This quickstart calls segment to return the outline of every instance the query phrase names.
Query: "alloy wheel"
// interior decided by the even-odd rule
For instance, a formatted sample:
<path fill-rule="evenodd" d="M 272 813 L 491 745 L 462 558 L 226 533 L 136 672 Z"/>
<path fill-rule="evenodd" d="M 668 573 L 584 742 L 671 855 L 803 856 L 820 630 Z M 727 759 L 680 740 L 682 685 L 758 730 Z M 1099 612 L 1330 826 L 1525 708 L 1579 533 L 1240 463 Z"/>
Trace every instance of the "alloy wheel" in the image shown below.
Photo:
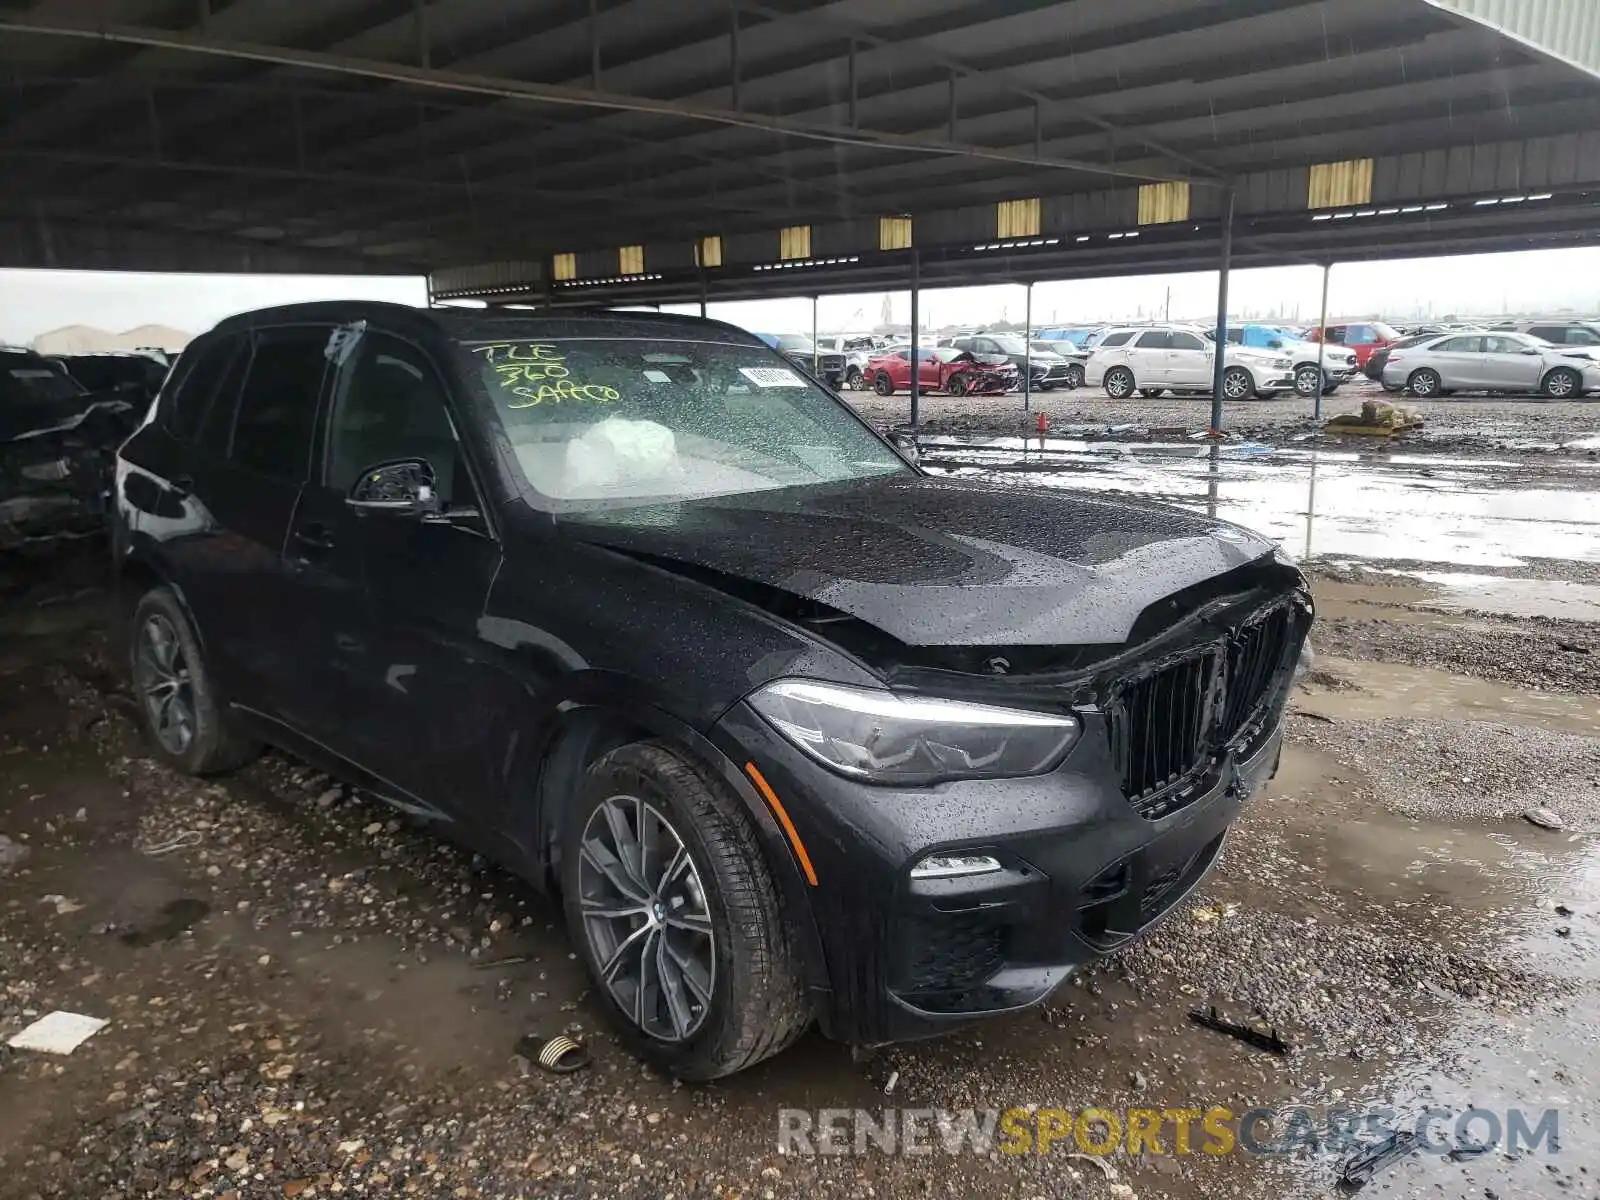
<path fill-rule="evenodd" d="M 1318 368 L 1314 366 L 1308 366 L 1300 369 L 1296 376 L 1296 389 L 1302 395 L 1314 395 L 1317 387 L 1319 372 Z"/>
<path fill-rule="evenodd" d="M 716 978 L 715 938 L 703 883 L 681 836 L 659 810 L 639 797 L 619 795 L 604 800 L 588 817 L 579 845 L 579 904 L 585 933 L 603 983 L 617 1005 L 645 1034 L 666 1042 L 684 1042 L 700 1028 L 710 1011 Z"/>
<path fill-rule="evenodd" d="M 174 628 L 165 616 L 155 613 L 147 619 L 139 633 L 134 662 L 134 682 L 148 714 L 151 728 L 164 749 L 175 755 L 183 755 L 195 736 L 194 697 L 190 671 Z"/>
<path fill-rule="evenodd" d="M 1250 389 L 1250 378 L 1242 371 L 1231 371 L 1225 377 L 1223 383 L 1224 395 L 1229 399 L 1242 399 L 1247 395 Z"/>
<path fill-rule="evenodd" d="M 1548 378 L 1545 385 L 1547 393 L 1553 397 L 1565 397 L 1571 394 L 1575 390 L 1573 377 L 1569 372 L 1559 370 L 1552 373 Z"/>

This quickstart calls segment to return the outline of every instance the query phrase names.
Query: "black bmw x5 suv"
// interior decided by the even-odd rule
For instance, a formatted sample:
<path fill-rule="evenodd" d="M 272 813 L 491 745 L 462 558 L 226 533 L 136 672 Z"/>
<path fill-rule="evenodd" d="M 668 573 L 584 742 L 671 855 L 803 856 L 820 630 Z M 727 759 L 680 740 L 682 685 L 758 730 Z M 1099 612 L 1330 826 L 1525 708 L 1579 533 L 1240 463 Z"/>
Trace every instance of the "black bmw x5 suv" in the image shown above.
<path fill-rule="evenodd" d="M 932 477 L 754 337 L 718 322 L 642 314 L 503 315 L 337 302 L 267 310 L 229 319 L 189 347 L 117 466 L 115 551 L 129 664 L 155 754 L 200 775 L 233 768 L 270 741 L 348 778 L 561 896 L 572 938 L 612 1019 L 638 1054 L 688 1079 L 725 1075 L 782 1049 L 810 1023 L 858 1045 L 916 1036 L 1042 1000 L 1080 964 L 1141 933 L 1172 908 L 1216 861 L 1239 806 L 1276 768 L 1285 700 L 1312 614 L 1303 578 L 1259 536 L 1165 506 Z"/>

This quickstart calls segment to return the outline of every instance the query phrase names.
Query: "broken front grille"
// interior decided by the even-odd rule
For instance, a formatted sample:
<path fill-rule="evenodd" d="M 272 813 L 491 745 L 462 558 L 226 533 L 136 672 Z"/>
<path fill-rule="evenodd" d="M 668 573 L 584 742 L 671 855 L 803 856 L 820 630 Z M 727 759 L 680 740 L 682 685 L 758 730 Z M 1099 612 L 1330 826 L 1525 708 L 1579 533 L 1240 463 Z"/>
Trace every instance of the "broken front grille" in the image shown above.
<path fill-rule="evenodd" d="M 1126 685 L 1110 708 L 1113 749 L 1122 771 L 1124 792 L 1137 811 L 1151 821 L 1171 814 L 1198 797 L 1206 783 L 1205 772 L 1227 748 L 1244 755 L 1253 751 L 1272 717 L 1286 659 L 1297 638 L 1296 613 L 1291 605 L 1282 604 L 1258 614 L 1229 634 L 1225 641 L 1196 650 L 1193 655 Z"/>
<path fill-rule="evenodd" d="M 1290 609 L 1280 605 L 1237 632 L 1228 640 L 1223 712 L 1220 729 L 1223 744 L 1253 741 L 1268 711 L 1278 673 L 1292 639 L 1293 628 Z"/>
<path fill-rule="evenodd" d="M 1129 685 L 1117 703 L 1112 726 L 1115 748 L 1122 765 L 1125 795 L 1140 811 L 1195 774 L 1205 764 L 1217 658 L 1209 652 L 1166 667 Z"/>

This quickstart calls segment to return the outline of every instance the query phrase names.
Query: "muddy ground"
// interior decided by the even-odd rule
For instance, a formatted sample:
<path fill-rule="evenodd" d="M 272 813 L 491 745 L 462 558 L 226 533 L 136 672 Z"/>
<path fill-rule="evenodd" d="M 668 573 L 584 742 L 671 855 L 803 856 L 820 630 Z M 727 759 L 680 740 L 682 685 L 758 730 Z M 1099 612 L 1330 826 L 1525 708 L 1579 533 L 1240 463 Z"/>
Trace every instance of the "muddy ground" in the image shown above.
<path fill-rule="evenodd" d="M 515 880 L 276 752 L 232 777 L 204 783 L 176 776 L 145 757 L 105 634 L 101 557 L 85 548 L 0 568 L 0 832 L 15 842 L 0 864 L 0 1040 L 57 1007 L 110 1020 L 69 1058 L 0 1049 L 0 1197 L 639 1197 L 936 1196 L 1266 1198 L 1327 1195 L 1342 1153 L 1175 1155 L 1072 1157 L 1063 1143 L 1046 1155 L 804 1157 L 777 1153 L 779 1108 L 1253 1107 L 1380 1105 L 1410 1116 L 1429 1106 L 1559 1111 L 1559 1154 L 1414 1155 L 1382 1171 L 1363 1195 L 1494 1198 L 1595 1194 L 1600 1165 L 1592 1097 L 1600 1083 L 1600 648 L 1593 599 L 1600 539 L 1569 555 L 1513 554 L 1530 529 L 1568 522 L 1574 546 L 1598 514 L 1591 480 L 1537 487 L 1573 511 L 1520 518 L 1517 485 L 1486 468 L 1453 490 L 1486 498 L 1459 518 L 1479 532 L 1469 570 L 1388 529 L 1389 555 L 1332 553 L 1308 563 L 1320 605 L 1317 671 L 1296 691 L 1281 774 L 1240 820 L 1219 870 L 1149 940 L 1084 974 L 1041 1009 L 863 1059 L 812 1034 L 781 1057 L 713 1086 L 679 1087 L 640 1068 L 602 1028 L 553 908 Z M 567 1078 L 545 1075 L 518 1053 L 520 1039 L 568 1028 L 589 1039 L 594 1068 Z M 1293 1050 L 1281 1058 L 1188 1023 L 1189 1009 L 1207 1003 L 1281 1033 Z M 1221 479 L 1218 502 L 1262 486 L 1262 464 Z M 1341 463 L 1354 491 L 1372 491 L 1384 465 Z M 1539 829 L 1520 815 L 1536 805 L 1557 811 L 1567 829 Z M 1346 538 L 1359 521 L 1317 513 Z M 1089 465 L 1078 482 L 1099 487 L 1106 473 Z M 1140 490 L 1126 462 L 1113 484 Z"/>
<path fill-rule="evenodd" d="M 1396 443 L 1416 452 L 1539 448 L 1546 452 L 1592 456 L 1600 452 L 1600 396 L 1561 403 L 1540 398 L 1460 394 L 1425 402 L 1389 394 L 1364 377 L 1324 399 L 1323 417 L 1359 412 L 1364 400 L 1402 401 L 1419 409 L 1425 428 Z M 1210 417 L 1210 396 L 1111 399 L 1100 388 L 1085 388 L 1034 394 L 1025 413 L 1022 395 L 955 397 L 928 394 L 919 399 L 921 427 L 930 434 L 1010 434 L 1035 431 L 1038 414 L 1043 413 L 1055 433 L 1088 432 L 1099 438 L 1148 439 L 1152 437 L 1178 437 L 1207 427 Z M 1289 397 L 1224 403 L 1223 429 L 1241 439 L 1279 444 L 1289 441 L 1331 446 L 1364 444 L 1368 439 L 1322 436 L 1311 399 Z M 881 397 L 869 392 L 846 392 L 848 401 L 877 426 L 897 426 L 909 421 L 909 395 Z"/>

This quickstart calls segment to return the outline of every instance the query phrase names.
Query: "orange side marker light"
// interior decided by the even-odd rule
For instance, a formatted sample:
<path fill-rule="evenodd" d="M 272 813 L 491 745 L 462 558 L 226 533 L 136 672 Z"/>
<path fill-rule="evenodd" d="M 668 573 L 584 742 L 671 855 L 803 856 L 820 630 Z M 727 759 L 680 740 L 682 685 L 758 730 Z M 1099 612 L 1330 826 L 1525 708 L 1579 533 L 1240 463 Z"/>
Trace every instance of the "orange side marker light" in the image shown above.
<path fill-rule="evenodd" d="M 797 857 L 808 882 L 813 887 L 818 886 L 818 880 L 808 853 L 787 811 L 767 781 L 754 763 L 747 762 L 745 769 L 757 789 L 773 812 Z"/>

